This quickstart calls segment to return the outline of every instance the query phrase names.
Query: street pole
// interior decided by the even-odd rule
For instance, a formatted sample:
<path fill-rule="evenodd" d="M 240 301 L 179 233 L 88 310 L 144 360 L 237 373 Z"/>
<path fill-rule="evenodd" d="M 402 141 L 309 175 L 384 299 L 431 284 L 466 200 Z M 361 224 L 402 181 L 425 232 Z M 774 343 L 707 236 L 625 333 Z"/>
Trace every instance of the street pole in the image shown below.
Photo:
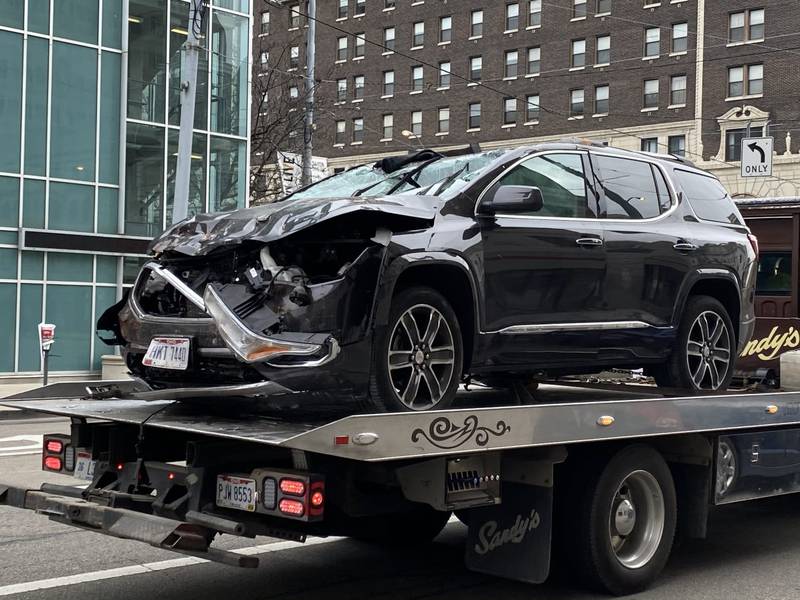
<path fill-rule="evenodd" d="M 312 174 L 313 138 L 315 86 L 315 44 L 316 22 L 316 0 L 308 0 L 308 17 L 306 67 L 306 100 L 302 160 L 301 185 L 305 186 L 311 184 Z"/>
<path fill-rule="evenodd" d="M 189 17 L 187 28 L 187 39 L 184 45 L 183 78 L 181 82 L 180 98 L 181 102 L 181 112 L 176 173 L 175 178 L 172 224 L 180 222 L 188 216 L 189 190 L 191 171 L 191 160 L 197 77 L 200 52 L 200 37 L 204 14 L 203 0 L 190 0 Z"/>

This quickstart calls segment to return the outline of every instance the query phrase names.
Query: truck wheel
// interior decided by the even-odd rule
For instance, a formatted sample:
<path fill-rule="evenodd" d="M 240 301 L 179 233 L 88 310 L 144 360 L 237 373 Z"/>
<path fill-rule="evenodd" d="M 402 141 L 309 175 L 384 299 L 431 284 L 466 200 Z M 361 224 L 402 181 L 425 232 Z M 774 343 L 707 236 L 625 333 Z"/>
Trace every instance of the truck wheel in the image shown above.
<path fill-rule="evenodd" d="M 451 306 L 441 294 L 431 288 L 413 287 L 400 292 L 392 301 L 388 325 L 376 334 L 371 373 L 370 396 L 377 409 L 393 412 L 404 411 L 421 411 L 447 408 L 454 398 L 461 378 L 463 359 L 463 343 L 458 320 Z"/>
<path fill-rule="evenodd" d="M 687 302 L 671 355 L 666 363 L 652 370 L 657 384 L 662 387 L 682 388 L 692 393 L 725 390 L 733 377 L 736 346 L 736 340 L 732 323 L 727 311 L 719 301 L 709 296 L 693 296 Z"/>
<path fill-rule="evenodd" d="M 736 483 L 738 478 L 738 466 L 735 448 L 730 438 L 726 436 L 721 436 L 718 441 L 716 471 L 716 493 L 718 498 L 724 498 L 732 490 Z"/>
<path fill-rule="evenodd" d="M 576 516 L 578 520 L 574 541 L 578 550 L 577 561 L 579 570 L 590 585 L 617 595 L 625 595 L 643 590 L 655 580 L 665 566 L 671 550 L 676 527 L 676 494 L 670 470 L 661 455 L 649 446 L 635 445 L 626 448 L 614 455 L 599 475 L 585 488 L 581 507 Z"/>
<path fill-rule="evenodd" d="M 405 546 L 427 544 L 437 537 L 449 520 L 451 513 L 436 510 L 426 505 L 421 506 L 404 513 L 354 518 L 347 523 L 346 534 L 350 537 L 367 542 L 390 546 Z"/>

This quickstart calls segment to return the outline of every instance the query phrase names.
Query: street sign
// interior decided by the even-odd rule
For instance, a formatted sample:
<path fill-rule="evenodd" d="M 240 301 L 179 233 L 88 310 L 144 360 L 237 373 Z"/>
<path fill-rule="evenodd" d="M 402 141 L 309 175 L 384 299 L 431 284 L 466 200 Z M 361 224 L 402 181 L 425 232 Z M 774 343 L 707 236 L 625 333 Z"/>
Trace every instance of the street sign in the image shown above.
<path fill-rule="evenodd" d="M 773 151 L 773 137 L 759 137 L 757 138 L 743 138 L 741 144 L 741 177 L 763 177 L 772 175 Z"/>
<path fill-rule="evenodd" d="M 56 326 L 52 324 L 40 323 L 38 326 L 40 345 L 43 350 L 49 350 L 55 339 L 55 330 Z"/>

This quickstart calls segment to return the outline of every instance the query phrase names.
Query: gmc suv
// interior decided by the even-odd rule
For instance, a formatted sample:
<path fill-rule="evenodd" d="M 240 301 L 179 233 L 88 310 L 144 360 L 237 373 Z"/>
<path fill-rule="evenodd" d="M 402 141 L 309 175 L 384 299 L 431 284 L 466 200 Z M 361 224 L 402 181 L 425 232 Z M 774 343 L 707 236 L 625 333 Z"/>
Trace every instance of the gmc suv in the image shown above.
<path fill-rule="evenodd" d="M 469 378 L 494 382 L 592 372 L 611 367 L 645 368 L 660 385 L 684 388 L 688 393 L 725 389 L 732 377 L 735 357 L 751 335 L 757 244 L 719 180 L 682 159 L 569 141 L 502 151 L 476 166 L 468 164 L 431 186 L 396 196 L 299 199 L 222 214 L 199 215 L 173 227 L 151 243 L 152 260 L 144 266 L 129 296 L 106 312 L 97 327 L 115 332 L 107 342 L 122 345 L 129 369 L 149 384 L 148 397 L 242 401 L 255 409 L 302 406 L 317 402 L 388 411 L 442 409 L 452 401 L 459 383 Z"/>

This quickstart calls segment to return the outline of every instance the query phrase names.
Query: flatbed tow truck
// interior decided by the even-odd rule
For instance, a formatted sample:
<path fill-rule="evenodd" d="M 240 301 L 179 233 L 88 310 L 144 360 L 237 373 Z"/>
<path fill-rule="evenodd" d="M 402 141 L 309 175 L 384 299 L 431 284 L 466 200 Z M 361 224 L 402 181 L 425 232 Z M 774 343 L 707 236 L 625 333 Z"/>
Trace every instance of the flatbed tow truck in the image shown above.
<path fill-rule="evenodd" d="M 531 583 L 544 582 L 551 569 L 551 556 L 594 587 L 620 595 L 642 590 L 655 580 L 668 559 L 675 536 L 696 538 L 705 536 L 708 513 L 714 506 L 800 491 L 800 392 L 734 392 L 683 398 L 646 385 L 543 385 L 531 393 L 519 387 L 514 394 L 483 389 L 461 392 L 453 408 L 445 411 L 359 415 L 314 420 L 285 417 L 256 417 L 223 412 L 212 402 L 199 404 L 168 400 L 151 400 L 135 392 L 136 382 L 93 382 L 53 385 L 0 401 L 5 406 L 71 418 L 71 434 L 44 436 L 42 469 L 90 479 L 86 489 L 48 484 L 32 490 L 0 484 L 0 503 L 41 513 L 55 521 L 239 567 L 257 567 L 259 558 L 216 549 L 212 542 L 218 534 L 252 537 L 259 535 L 302 541 L 308 536 L 346 535 L 383 544 L 424 544 L 436 537 L 454 512 L 468 527 L 465 556 L 468 569 Z"/>

